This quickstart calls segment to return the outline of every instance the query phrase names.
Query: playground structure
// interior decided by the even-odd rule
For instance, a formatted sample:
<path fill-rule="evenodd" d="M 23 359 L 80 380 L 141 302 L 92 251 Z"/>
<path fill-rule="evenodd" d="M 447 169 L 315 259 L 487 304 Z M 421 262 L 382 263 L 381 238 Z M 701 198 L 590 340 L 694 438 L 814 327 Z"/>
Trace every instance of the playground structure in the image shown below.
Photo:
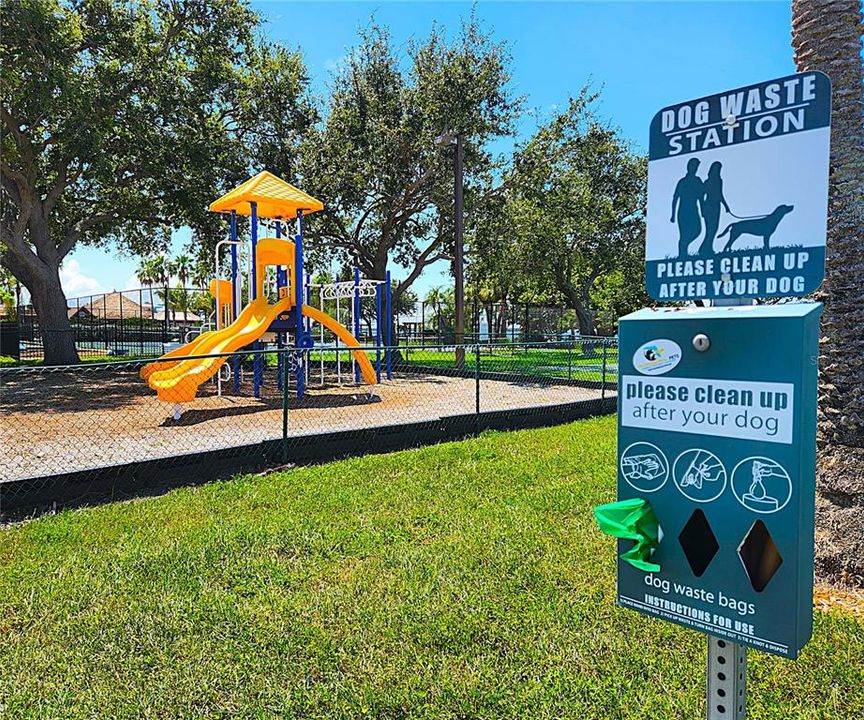
<path fill-rule="evenodd" d="M 380 382 L 382 371 L 381 341 L 389 348 L 391 327 L 390 272 L 384 281 L 362 280 L 356 267 L 353 281 L 312 285 L 304 269 L 303 246 L 303 217 L 323 209 L 322 203 L 265 170 L 210 204 L 209 211 L 230 215 L 230 239 L 218 242 L 215 252 L 215 276 L 209 286 L 215 301 L 215 327 L 143 367 L 139 374 L 163 401 L 173 404 L 175 420 L 181 418 L 182 404 L 193 401 L 201 384 L 216 376 L 221 391 L 221 378 L 217 374 L 228 360 L 235 392 L 239 391 L 240 379 L 238 352 L 247 347 L 256 350 L 264 349 L 264 337 L 274 333 L 277 348 L 295 347 L 299 352 L 315 347 L 311 322 L 321 325 L 320 343 L 324 346 L 324 328 L 330 330 L 335 338 L 334 348 L 338 348 L 340 341 L 353 357 L 354 381 L 373 386 Z M 376 301 L 376 364 L 374 368 L 359 341 L 361 316 L 360 297 L 372 295 Z M 304 395 L 309 367 L 309 353 L 298 352 L 287 369 L 285 352 L 278 354 L 277 382 L 281 391 L 287 370 L 295 377 L 298 399 Z M 248 279 L 248 302 L 242 306 L 243 277 L 240 272 L 242 242 L 238 239 L 237 216 L 250 217 L 250 237 Z M 257 352 L 253 360 L 253 394 L 258 399 L 264 379 L 265 358 Z M 230 246 L 230 280 L 220 278 L 219 251 L 224 244 Z M 340 299 L 350 299 L 353 333 L 339 322 Z M 258 238 L 260 220 L 270 220 L 275 230 L 275 237 Z M 268 267 L 275 267 L 275 293 L 266 292 Z M 324 299 L 336 299 L 337 319 L 324 312 Z M 292 219 L 295 223 L 294 241 L 282 237 L 283 223 L 287 226 Z M 385 351 L 383 358 L 388 379 L 392 373 L 390 353 Z M 312 288 L 318 289 L 320 300 L 318 309 L 310 304 Z M 337 371 L 341 382 L 341 367 L 336 349 Z M 382 317 L 387 318 L 382 338 Z M 323 381 L 324 361 L 322 353 L 321 372 Z"/>

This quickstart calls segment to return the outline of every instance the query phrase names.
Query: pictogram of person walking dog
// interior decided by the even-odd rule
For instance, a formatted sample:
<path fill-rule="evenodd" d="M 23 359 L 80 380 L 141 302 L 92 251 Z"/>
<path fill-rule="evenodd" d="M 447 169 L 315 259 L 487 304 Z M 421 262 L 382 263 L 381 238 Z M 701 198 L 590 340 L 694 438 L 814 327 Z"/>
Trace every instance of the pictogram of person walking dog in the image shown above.
<path fill-rule="evenodd" d="M 678 257 L 688 257 L 690 246 L 702 235 L 693 255 L 704 256 L 715 254 L 714 239 L 727 238 L 716 252 L 722 253 L 731 251 L 736 241 L 744 234 L 762 238 L 762 250 L 769 250 L 771 238 L 783 218 L 794 210 L 794 206 L 781 204 L 768 214 L 755 216 L 740 216 L 733 214 L 723 193 L 722 162 L 716 161 L 711 164 L 704 180 L 698 174 L 700 163 L 699 158 L 691 158 L 687 164 L 686 174 L 677 182 L 672 199 L 672 214 L 669 222 L 677 223 L 679 233 Z M 736 221 L 729 222 L 722 232 L 717 234 L 720 224 L 721 208 Z"/>

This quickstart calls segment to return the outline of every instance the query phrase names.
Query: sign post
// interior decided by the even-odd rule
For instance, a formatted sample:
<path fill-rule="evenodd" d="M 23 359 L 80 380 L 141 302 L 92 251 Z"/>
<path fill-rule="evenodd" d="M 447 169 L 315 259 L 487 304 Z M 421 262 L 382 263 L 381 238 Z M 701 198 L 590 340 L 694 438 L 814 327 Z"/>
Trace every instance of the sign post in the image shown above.
<path fill-rule="evenodd" d="M 830 120 L 830 83 L 825 75 L 811 71 L 665 107 L 651 121 L 645 287 L 653 298 L 666 302 L 709 301 L 714 307 L 675 307 L 644 309 L 619 319 L 618 502 L 594 510 L 603 529 L 619 538 L 618 605 L 707 633 L 707 718 L 744 718 L 746 711 L 746 654 L 749 647 L 794 659 L 812 633 L 813 556 L 818 335 L 821 304 L 809 302 L 754 306 L 752 298 L 802 296 L 819 286 L 824 272 Z"/>

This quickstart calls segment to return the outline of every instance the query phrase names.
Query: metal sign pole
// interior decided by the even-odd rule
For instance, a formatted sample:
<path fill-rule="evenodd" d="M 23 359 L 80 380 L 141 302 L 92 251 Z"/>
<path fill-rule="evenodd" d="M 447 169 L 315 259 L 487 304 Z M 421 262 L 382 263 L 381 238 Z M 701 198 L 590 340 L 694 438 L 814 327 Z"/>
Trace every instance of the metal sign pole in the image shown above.
<path fill-rule="evenodd" d="M 746 716 L 747 647 L 708 635 L 707 683 L 707 720 L 743 720 Z"/>
<path fill-rule="evenodd" d="M 706 674 L 706 720 L 746 720 L 746 696 L 747 650 L 746 646 L 721 639 L 707 634 L 708 644 Z M 708 302 L 713 306 L 748 306 L 753 304 L 753 300 L 741 298 L 717 299 Z"/>

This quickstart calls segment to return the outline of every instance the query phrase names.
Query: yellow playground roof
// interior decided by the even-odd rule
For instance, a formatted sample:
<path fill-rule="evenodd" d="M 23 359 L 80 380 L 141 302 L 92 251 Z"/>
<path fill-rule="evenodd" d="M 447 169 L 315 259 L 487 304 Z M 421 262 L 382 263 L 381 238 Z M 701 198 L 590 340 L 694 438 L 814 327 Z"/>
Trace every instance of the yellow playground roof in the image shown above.
<path fill-rule="evenodd" d="M 281 218 L 286 219 L 295 217 L 299 209 L 306 215 L 323 209 L 323 203 L 267 171 L 263 171 L 215 201 L 208 207 L 211 212 L 229 213 L 233 210 L 239 215 L 247 216 L 251 215 L 250 201 L 257 203 L 257 215 L 261 218 Z"/>

